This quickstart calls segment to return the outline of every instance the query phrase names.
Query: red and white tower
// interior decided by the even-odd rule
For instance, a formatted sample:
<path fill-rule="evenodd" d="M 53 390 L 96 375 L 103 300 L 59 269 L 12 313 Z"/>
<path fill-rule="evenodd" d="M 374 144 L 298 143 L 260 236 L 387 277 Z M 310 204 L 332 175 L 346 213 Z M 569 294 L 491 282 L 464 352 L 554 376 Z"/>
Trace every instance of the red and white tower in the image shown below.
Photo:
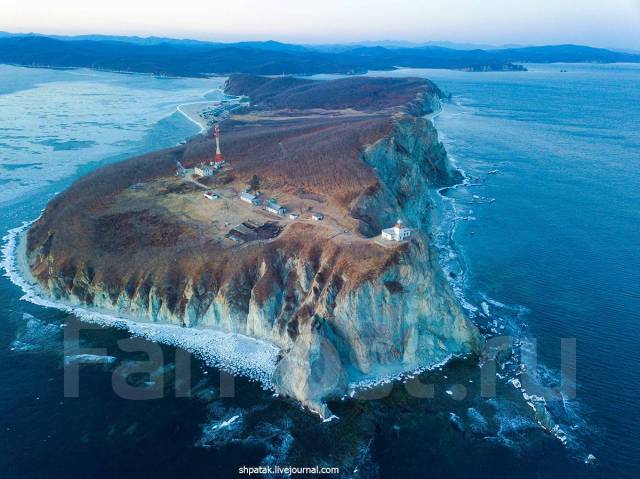
<path fill-rule="evenodd" d="M 216 166 L 222 166 L 224 163 L 223 157 L 221 153 L 220 146 L 220 130 L 218 125 L 216 124 L 214 129 L 216 142 L 216 146 L 215 163 Z"/>

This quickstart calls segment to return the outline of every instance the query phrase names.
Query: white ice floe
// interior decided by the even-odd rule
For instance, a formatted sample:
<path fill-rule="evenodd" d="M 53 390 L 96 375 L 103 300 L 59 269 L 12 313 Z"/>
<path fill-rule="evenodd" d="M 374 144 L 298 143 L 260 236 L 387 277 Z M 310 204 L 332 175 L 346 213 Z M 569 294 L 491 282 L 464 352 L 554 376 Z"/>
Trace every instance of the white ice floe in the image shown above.
<path fill-rule="evenodd" d="M 2 256 L 2 265 L 6 275 L 12 282 L 23 290 L 24 294 L 21 299 L 41 306 L 55 308 L 74 315 L 85 322 L 128 330 L 132 335 L 152 341 L 179 347 L 192 353 L 210 366 L 219 368 L 233 374 L 242 375 L 260 382 L 264 388 L 271 388 L 279 353 L 279 348 L 267 342 L 242 335 L 201 328 L 184 328 L 177 325 L 140 322 L 114 312 L 100 311 L 87 307 L 74 305 L 49 299 L 37 283 L 27 276 L 24 270 L 26 266 L 21 263 L 20 238 L 33 222 L 31 221 L 9 231 L 3 239 Z"/>
<path fill-rule="evenodd" d="M 326 423 L 331 422 L 335 420 L 337 420 L 340 418 L 337 416 L 332 414 L 332 415 L 322 420 L 323 423 Z"/>
<path fill-rule="evenodd" d="M 221 415 L 202 425 L 202 429 L 201 436 L 195 445 L 202 448 L 219 447 L 227 444 L 231 441 L 235 441 L 243 434 L 244 422 L 243 416 L 245 411 L 240 409 L 220 410 L 223 409 L 221 404 L 214 404 L 215 414 Z"/>
<path fill-rule="evenodd" d="M 434 243 L 439 252 L 438 260 L 457 299 L 471 319 L 484 325 L 489 335 L 506 334 L 514 337 L 513 347 L 519 352 L 511 351 L 514 356 L 521 354 L 524 349 L 519 337 L 528 326 L 523 317 L 531 311 L 523 305 L 508 305 L 492 299 L 478 291 L 480 298 L 468 295 L 470 291 L 469 279 L 473 276 L 466 274 L 465 259 L 465 252 L 456 242 L 456 232 L 458 225 L 472 213 L 470 204 L 489 204 L 495 202 L 496 198 L 486 197 L 471 188 L 482 175 L 475 178 L 453 164 L 462 173 L 463 181 L 455 185 L 438 189 L 436 199 L 439 211 L 439 221 L 434 222 Z M 538 425 L 570 447 L 576 447 L 575 437 L 568 437 L 554 421 L 563 419 L 562 412 L 558 418 L 556 409 L 551 412 L 542 398 L 535 396 L 528 396 L 521 383 L 515 376 L 526 373 L 526 366 L 522 364 L 519 371 L 513 372 L 514 366 L 505 361 L 501 366 L 501 373 L 496 373 L 496 377 L 501 380 L 517 379 L 509 382 L 523 395 L 524 399 L 534 412 L 534 417 Z M 487 165 L 486 174 L 493 175 L 500 173 L 493 165 Z M 498 321 L 485 320 L 491 314 L 495 316 L 507 314 Z M 448 148 L 450 143 L 439 130 L 438 137 Z M 457 190 L 459 194 L 453 195 L 448 193 Z M 566 405 L 563 413 L 567 413 Z M 566 422 L 561 425 L 566 428 Z"/>
<path fill-rule="evenodd" d="M 64 357 L 64 361 L 65 365 L 77 363 L 90 364 L 112 364 L 116 362 L 117 358 L 113 356 L 104 355 L 88 354 L 78 354 L 76 355 L 68 355 Z"/>
<path fill-rule="evenodd" d="M 365 390 L 391 383 L 395 381 L 400 381 L 406 378 L 413 378 L 418 375 L 428 371 L 439 370 L 452 359 L 455 357 L 460 358 L 464 356 L 449 354 L 439 362 L 426 366 L 421 366 L 393 374 L 372 378 L 368 378 L 348 384 L 349 396 L 353 398 L 358 390 Z"/>
<path fill-rule="evenodd" d="M 465 426 L 463 420 L 456 414 L 450 411 L 449 416 L 449 420 L 455 428 L 462 432 L 466 431 L 465 430 Z"/>
<path fill-rule="evenodd" d="M 486 302 L 496 307 L 501 308 L 507 308 L 507 304 L 506 306 L 505 304 L 490 298 L 485 295 L 483 295 Z"/>
<path fill-rule="evenodd" d="M 519 379 L 515 378 L 513 378 L 508 381 L 508 382 L 513 385 L 516 389 L 520 389 L 522 386 L 522 385 Z"/>
<path fill-rule="evenodd" d="M 226 420 L 221 422 L 220 424 L 213 426 L 213 429 L 222 429 L 227 427 L 234 423 L 234 422 L 240 418 L 240 416 L 239 415 L 235 415 L 230 418 Z"/>

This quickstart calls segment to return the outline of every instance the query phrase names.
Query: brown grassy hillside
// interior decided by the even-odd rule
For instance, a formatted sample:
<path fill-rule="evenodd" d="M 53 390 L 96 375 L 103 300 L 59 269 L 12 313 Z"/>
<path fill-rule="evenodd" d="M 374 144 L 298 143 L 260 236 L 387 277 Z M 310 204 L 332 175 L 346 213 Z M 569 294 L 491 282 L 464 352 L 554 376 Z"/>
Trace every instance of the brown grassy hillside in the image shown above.
<path fill-rule="evenodd" d="M 361 148 L 387 135 L 392 127 L 391 119 L 385 115 L 276 119 L 266 119 L 255 121 L 244 121 L 241 116 L 222 125 L 222 149 L 238 180 L 248 180 L 254 174 L 259 176 L 263 187 L 292 194 L 313 194 L 344 207 L 365 189 L 377 183 L 375 172 L 359 159 Z M 191 165 L 203 160 L 210 160 L 214 150 L 214 141 L 210 138 L 190 145 L 184 155 L 186 165 Z"/>
<path fill-rule="evenodd" d="M 424 80 L 395 80 L 368 78 L 351 78 L 329 82 L 314 82 L 309 80 L 252 78 L 233 76 L 228 87 L 230 93 L 251 93 L 262 106 L 270 105 L 276 110 L 252 109 L 222 122 L 222 152 L 230 167 L 222 174 L 224 186 L 211 185 L 227 195 L 224 200 L 239 208 L 238 194 L 254 174 L 258 176 L 265 194 L 276 196 L 288 206 L 316 206 L 328 216 L 323 223 L 290 224 L 276 240 L 267 244 L 249 244 L 242 248 L 231 247 L 211 232 L 216 221 L 227 230 L 241 220 L 204 214 L 202 209 L 212 206 L 192 184 L 175 177 L 175 163 L 179 160 L 187 167 L 212 159 L 215 149 L 212 134 L 194 139 L 184 146 L 153 153 L 102 168 L 79 180 L 49 204 L 43 216 L 29 231 L 27 248 L 35 275 L 45 284 L 51 276 L 82 297 L 89 284 L 97 282 L 108 286 L 115 296 L 121 290 L 142 291 L 154 284 L 178 310 L 188 277 L 203 291 L 216 291 L 223 285 L 237 289 L 239 298 L 252 289 L 258 265 L 264 261 L 270 264 L 281 263 L 286 257 L 308 256 L 311 264 L 315 256 L 329 257 L 337 272 L 353 281 L 361 281 L 378 273 L 397 258 L 395 251 L 369 243 L 353 227 L 349 205 L 359 194 L 377 191 L 379 181 L 376 172 L 361 160 L 362 149 L 391 133 L 396 112 L 420 98 L 431 86 Z M 307 109 L 291 113 L 280 110 L 284 105 Z M 242 288 L 236 285 L 240 273 L 245 276 Z M 337 236 L 348 228 L 352 230 L 349 235 Z"/>
<path fill-rule="evenodd" d="M 225 92 L 232 95 L 241 95 L 248 96 L 255 107 L 275 109 L 342 109 L 351 108 L 362 111 L 376 111 L 394 107 L 411 105 L 420 97 L 426 94 L 442 97 L 442 93 L 436 85 L 426 79 L 414 78 L 374 78 L 352 77 L 328 81 L 318 81 L 289 77 L 271 78 L 240 74 L 231 76 L 226 83 Z"/>

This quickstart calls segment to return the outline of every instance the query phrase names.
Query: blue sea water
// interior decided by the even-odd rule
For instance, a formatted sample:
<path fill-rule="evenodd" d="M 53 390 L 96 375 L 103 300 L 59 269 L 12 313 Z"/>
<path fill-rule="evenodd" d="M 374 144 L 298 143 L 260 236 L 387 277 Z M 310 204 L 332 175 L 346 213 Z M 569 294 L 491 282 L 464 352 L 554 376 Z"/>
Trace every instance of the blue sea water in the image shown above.
<path fill-rule="evenodd" d="M 481 293 L 506 304 L 526 306 L 527 336 L 537 339 L 538 361 L 553 368 L 560 368 L 560 338 L 576 338 L 577 405 L 588 437 L 603 470 L 612 475 L 633 477 L 640 473 L 640 418 L 637 412 L 640 389 L 640 370 L 638 366 L 640 321 L 640 67 L 636 65 L 557 65 L 529 65 L 529 72 L 522 75 L 485 74 L 472 76 L 446 71 L 431 71 L 424 74 L 453 95 L 452 104 L 435 120 L 450 154 L 478 186 L 455 190 L 461 216 L 472 216 L 472 221 L 459 221 L 454 239 L 463 252 L 468 272 L 468 292 L 478 300 Z M 492 204 L 474 204 L 473 196 L 496 199 Z"/>
<path fill-rule="evenodd" d="M 497 397 L 484 398 L 477 389 L 478 366 L 462 360 L 421 376 L 422 382 L 435 384 L 435 397 L 422 400 L 406 393 L 408 385 L 395 384 L 392 391 L 374 400 L 344 400 L 330 405 L 341 420 L 326 424 L 247 380 L 236 378 L 233 398 L 223 395 L 224 374 L 196 360 L 191 363 L 191 397 L 175 397 L 177 349 L 163 345 L 164 359 L 144 382 L 164 381 L 164 396 L 148 401 L 127 401 L 114 393 L 111 380 L 139 357 L 117 346 L 128 333 L 110 328 L 96 328 L 83 335 L 82 346 L 107 349 L 109 362 L 82 366 L 80 396 L 64 397 L 65 330 L 77 324 L 76 317 L 21 301 L 21 291 L 5 277 L 0 278 L 0 469 L 3 477 L 235 477 L 239 465 L 338 465 L 343 477 L 636 477 L 640 471 L 640 422 L 637 416 L 640 286 L 640 67 L 632 65 L 529 65 L 529 72 L 477 74 L 436 70 L 401 70 L 383 75 L 428 76 L 453 96 L 435 122 L 452 158 L 468 177 L 466 185 L 442 192 L 441 213 L 444 263 L 457 271 L 463 299 L 478 310 L 470 312 L 480 322 L 483 301 L 491 318 L 505 319 L 523 337 L 536 338 L 539 364 L 548 382 L 560 381 L 560 338 L 576 338 L 577 397 L 548 407 L 571 439 L 566 447 L 538 425 L 528 405 L 509 383 L 499 384 Z M 108 162 L 171 145 L 198 132 L 196 127 L 175 111 L 176 104 L 216 97 L 222 79 L 166 79 L 80 70 L 43 70 L 0 66 L 0 228 L 3 233 L 37 216 L 48 200 L 78 177 Z M 597 457 L 594 464 L 583 464 L 589 452 Z M 464 385 L 465 394 L 451 398 Z"/>

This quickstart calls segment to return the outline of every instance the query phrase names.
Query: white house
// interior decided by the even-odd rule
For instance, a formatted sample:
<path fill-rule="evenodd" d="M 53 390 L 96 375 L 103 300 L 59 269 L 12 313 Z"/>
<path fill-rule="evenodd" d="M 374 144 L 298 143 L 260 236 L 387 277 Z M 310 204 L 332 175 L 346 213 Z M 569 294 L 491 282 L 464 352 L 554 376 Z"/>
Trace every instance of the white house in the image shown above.
<path fill-rule="evenodd" d="M 312 219 L 315 221 L 321 221 L 324 219 L 324 215 L 320 213 L 313 213 L 312 215 Z"/>
<path fill-rule="evenodd" d="M 279 205 L 268 205 L 266 208 L 267 211 L 277 215 L 279 216 L 283 216 L 285 214 L 286 210 L 285 208 Z"/>
<path fill-rule="evenodd" d="M 209 190 L 204 193 L 204 195 L 205 197 L 212 200 L 220 198 L 219 197 L 219 195 L 213 191 L 211 190 Z"/>
<path fill-rule="evenodd" d="M 202 177 L 209 177 L 214 175 L 215 171 L 214 165 L 201 163 L 195 167 L 194 168 L 194 174 L 195 174 Z"/>
<path fill-rule="evenodd" d="M 269 212 L 275 214 L 279 216 L 283 216 L 285 214 L 286 210 L 285 208 L 280 205 L 279 204 L 274 198 L 272 198 L 267 203 L 265 209 Z"/>
<path fill-rule="evenodd" d="M 411 230 L 403 225 L 401 220 L 398 220 L 396 224 L 392 228 L 382 229 L 382 238 L 387 240 L 394 241 L 403 241 L 411 235 Z"/>
<path fill-rule="evenodd" d="M 241 192 L 240 199 L 243 201 L 248 203 L 252 205 L 258 205 L 260 204 L 260 200 L 258 196 L 253 194 L 246 191 L 242 193 Z"/>
<path fill-rule="evenodd" d="M 291 220 L 297 220 L 299 218 L 299 214 L 297 213 L 292 212 L 288 215 Z"/>

